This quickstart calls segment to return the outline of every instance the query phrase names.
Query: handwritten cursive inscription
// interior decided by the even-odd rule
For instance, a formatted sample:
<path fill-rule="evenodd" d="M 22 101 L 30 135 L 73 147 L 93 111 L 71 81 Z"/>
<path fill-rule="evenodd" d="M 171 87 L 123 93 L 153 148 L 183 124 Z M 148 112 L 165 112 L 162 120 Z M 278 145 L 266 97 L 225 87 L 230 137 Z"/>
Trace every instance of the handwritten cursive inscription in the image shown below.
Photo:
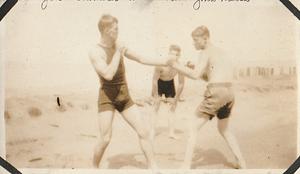
<path fill-rule="evenodd" d="M 196 0 L 193 4 L 193 9 L 195 10 L 199 10 L 201 6 L 201 3 L 213 3 L 222 2 L 220 3 L 227 2 L 250 2 L 250 0 Z"/>

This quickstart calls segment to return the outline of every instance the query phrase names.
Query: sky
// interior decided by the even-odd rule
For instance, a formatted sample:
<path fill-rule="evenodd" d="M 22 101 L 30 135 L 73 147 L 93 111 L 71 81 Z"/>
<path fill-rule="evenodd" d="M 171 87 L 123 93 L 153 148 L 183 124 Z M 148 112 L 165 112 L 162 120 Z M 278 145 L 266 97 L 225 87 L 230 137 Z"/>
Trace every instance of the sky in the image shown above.
<path fill-rule="evenodd" d="M 4 19 L 5 29 L 2 39 L 6 42 L 2 47 L 4 51 L 5 84 L 6 88 L 21 90 L 38 90 L 49 89 L 57 91 L 86 91 L 90 90 L 97 91 L 99 82 L 89 60 L 88 55 L 89 49 L 101 39 L 97 27 L 97 22 L 102 14 L 108 13 L 117 17 L 119 21 L 119 41 L 136 52 L 148 58 L 159 59 L 166 55 L 169 44 L 179 44 L 183 51 L 181 59 L 195 59 L 194 52 L 190 35 L 192 30 L 199 25 L 205 25 L 210 29 L 212 43 L 229 53 L 237 66 L 261 66 L 296 65 L 296 30 L 296 19 L 280 2 L 268 1 L 250 1 L 250 3 L 201 3 L 200 9 L 195 11 L 192 7 L 193 1 L 179 1 L 175 2 L 165 1 L 154 1 L 148 4 L 139 4 L 132 1 L 113 2 L 68 0 L 64 1 L 49 1 L 46 10 L 41 10 L 41 0 L 24 0 L 19 2 Z M 130 61 L 126 60 L 127 78 L 129 85 L 133 88 L 142 88 L 150 89 L 153 71 L 153 67 L 149 67 Z"/>

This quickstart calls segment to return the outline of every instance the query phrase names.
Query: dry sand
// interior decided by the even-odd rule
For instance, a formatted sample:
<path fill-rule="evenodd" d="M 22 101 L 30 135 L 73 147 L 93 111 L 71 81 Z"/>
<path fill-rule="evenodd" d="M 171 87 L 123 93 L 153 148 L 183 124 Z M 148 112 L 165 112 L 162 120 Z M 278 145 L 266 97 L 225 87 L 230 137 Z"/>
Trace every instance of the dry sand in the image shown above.
<path fill-rule="evenodd" d="M 91 168 L 93 150 L 98 132 L 96 115 L 97 111 L 97 94 L 78 94 L 72 93 L 68 95 L 39 95 L 15 96 L 11 94 L 6 97 L 5 113 L 6 117 L 6 140 L 7 160 L 19 168 Z M 296 149 L 297 145 L 296 136 L 297 123 L 296 98 L 297 90 L 294 79 L 284 79 L 268 80 L 264 79 L 258 80 L 245 80 L 238 83 L 236 93 L 236 102 L 231 119 L 232 129 L 237 138 L 249 168 L 287 168 L 296 158 Z M 183 93 L 185 101 L 179 103 L 177 111 L 178 119 L 176 125 L 176 132 L 180 139 L 176 140 L 169 139 L 167 135 L 167 116 L 168 106 L 164 105 L 161 107 L 155 143 L 155 151 L 159 166 L 168 169 L 176 169 L 182 163 L 185 150 L 187 135 L 187 122 L 196 107 L 202 99 L 201 95 L 202 90 L 187 85 Z M 146 168 L 146 162 L 138 145 L 137 136 L 118 113 L 115 118 L 112 140 L 103 159 L 102 167 L 112 169 Z M 216 119 L 212 119 L 199 133 L 197 149 L 193 161 L 193 168 L 232 168 L 233 158 L 216 128 Z M 142 99 L 148 96 L 141 91 L 130 91 L 134 99 Z M 143 114 L 150 118 L 151 108 L 148 104 L 144 107 L 140 107 Z M 57 104 L 57 97 L 60 98 L 61 108 Z"/>

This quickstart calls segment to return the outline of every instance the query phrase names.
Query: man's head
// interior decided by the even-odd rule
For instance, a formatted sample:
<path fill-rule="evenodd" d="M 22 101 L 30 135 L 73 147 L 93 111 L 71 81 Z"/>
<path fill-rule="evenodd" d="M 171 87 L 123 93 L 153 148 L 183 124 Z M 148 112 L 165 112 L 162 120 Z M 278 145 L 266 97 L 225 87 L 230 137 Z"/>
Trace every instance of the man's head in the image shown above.
<path fill-rule="evenodd" d="M 102 36 L 102 37 L 106 37 L 113 40 L 113 41 L 117 40 L 118 34 L 118 19 L 113 16 L 107 14 L 103 14 L 98 23 L 98 28 Z"/>
<path fill-rule="evenodd" d="M 210 35 L 208 28 L 205 26 L 200 26 L 198 27 L 194 30 L 193 30 L 191 35 L 193 39 L 194 45 L 196 50 L 202 50 L 206 48 L 207 46 Z"/>
<path fill-rule="evenodd" d="M 181 53 L 181 50 L 179 46 L 177 45 L 170 45 L 169 50 L 169 55 L 174 56 L 177 58 L 179 58 Z"/>

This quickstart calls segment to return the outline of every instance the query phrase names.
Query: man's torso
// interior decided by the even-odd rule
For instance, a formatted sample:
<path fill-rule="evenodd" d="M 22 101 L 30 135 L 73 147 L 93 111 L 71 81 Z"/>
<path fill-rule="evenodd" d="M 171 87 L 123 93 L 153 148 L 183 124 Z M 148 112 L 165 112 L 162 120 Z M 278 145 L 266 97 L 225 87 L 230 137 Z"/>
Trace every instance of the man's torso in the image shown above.
<path fill-rule="evenodd" d="M 101 83 L 101 87 L 99 91 L 98 108 L 98 112 L 101 112 L 109 110 L 113 111 L 115 109 L 121 112 L 132 106 L 134 104 L 129 94 L 128 88 L 125 76 L 125 68 L 123 59 L 121 56 L 120 64 L 119 62 L 118 68 L 112 80 L 107 80 L 99 75 L 100 83 Z M 101 49 L 105 52 L 106 56 L 106 62 L 107 64 L 111 63 L 111 62 L 116 51 L 116 49 L 114 48 L 107 48 L 100 45 L 99 44 L 99 49 Z"/>
<path fill-rule="evenodd" d="M 177 71 L 173 68 L 169 66 L 165 67 L 160 67 L 160 75 L 159 79 L 163 80 L 164 81 L 168 81 L 173 80 L 176 75 L 177 75 Z"/>
<path fill-rule="evenodd" d="M 211 46 L 202 52 L 202 56 L 206 56 L 208 57 L 205 68 L 202 70 L 201 77 L 206 81 L 210 83 L 215 83 L 232 82 L 233 74 L 232 62 L 222 50 L 213 46 Z"/>
<path fill-rule="evenodd" d="M 219 119 L 223 119 L 229 117 L 234 101 L 234 95 L 232 87 L 233 70 L 231 61 L 225 54 L 222 50 L 211 45 L 211 46 L 202 52 L 202 56 L 207 56 L 207 60 L 206 65 L 202 71 L 202 79 L 208 82 L 207 88 L 205 92 L 204 99 L 197 110 L 203 114 L 208 114 L 211 118 L 216 115 Z"/>
<path fill-rule="evenodd" d="M 123 59 L 121 56 L 120 60 L 121 59 L 117 70 L 112 80 L 109 80 L 111 81 L 105 79 L 99 75 L 100 81 L 100 83 L 103 85 L 101 86 L 110 85 L 116 85 L 127 84 L 126 81 L 125 72 L 125 68 Z M 106 58 L 106 63 L 109 64 L 111 62 L 114 55 L 116 51 L 116 49 L 115 47 L 109 48 L 107 48 L 103 46 L 99 45 L 99 49 L 101 49 L 105 52 Z"/>

